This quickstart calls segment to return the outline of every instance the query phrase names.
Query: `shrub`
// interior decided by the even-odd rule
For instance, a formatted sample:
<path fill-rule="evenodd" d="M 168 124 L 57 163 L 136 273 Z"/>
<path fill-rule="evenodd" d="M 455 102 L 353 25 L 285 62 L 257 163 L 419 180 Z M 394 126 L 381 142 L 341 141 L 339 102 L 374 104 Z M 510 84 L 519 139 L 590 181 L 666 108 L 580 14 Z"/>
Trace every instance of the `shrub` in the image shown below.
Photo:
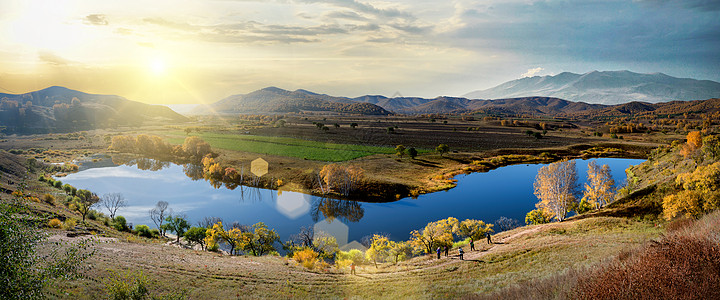
<path fill-rule="evenodd" d="M 304 250 L 298 251 L 293 254 L 293 259 L 308 269 L 312 269 L 314 268 L 317 261 L 318 253 L 313 250 L 309 248 L 305 248 Z"/>
<path fill-rule="evenodd" d="M 113 221 L 112 224 L 113 228 L 114 228 L 119 231 L 124 231 L 128 230 L 126 219 L 122 216 L 116 216 Z"/>
<path fill-rule="evenodd" d="M 525 221 L 527 225 L 533 225 L 549 223 L 551 219 L 551 216 L 547 213 L 540 209 L 536 209 L 534 210 L 529 212 L 526 216 Z"/>
<path fill-rule="evenodd" d="M 156 237 L 160 236 L 160 231 L 157 229 L 151 229 L 150 231 L 152 235 L 152 237 Z"/>
<path fill-rule="evenodd" d="M 52 219 L 48 222 L 48 227 L 53 228 L 61 228 L 63 224 L 61 223 L 63 222 L 56 218 Z"/>
<path fill-rule="evenodd" d="M 151 238 L 154 236 L 153 235 L 149 227 L 149 226 L 142 224 L 141 225 L 137 225 L 135 228 L 135 230 L 138 236 L 149 238 Z"/>
<path fill-rule="evenodd" d="M 360 250 L 356 249 L 352 249 L 348 251 L 339 251 L 337 255 L 337 260 L 349 260 L 353 262 L 357 265 L 364 264 L 365 262 L 365 254 Z"/>
<path fill-rule="evenodd" d="M 43 201 L 48 204 L 53 205 L 55 204 L 55 200 L 56 200 L 54 196 L 50 194 L 44 194 L 42 198 Z"/>
<path fill-rule="evenodd" d="M 56 181 L 53 184 L 54 187 L 59 189 L 62 188 L 62 181 L 58 181 L 60 180 Z"/>
<path fill-rule="evenodd" d="M 68 219 L 67 218 L 63 224 L 63 229 L 67 230 L 72 229 L 77 225 L 77 221 L 75 219 L 69 218 Z"/>

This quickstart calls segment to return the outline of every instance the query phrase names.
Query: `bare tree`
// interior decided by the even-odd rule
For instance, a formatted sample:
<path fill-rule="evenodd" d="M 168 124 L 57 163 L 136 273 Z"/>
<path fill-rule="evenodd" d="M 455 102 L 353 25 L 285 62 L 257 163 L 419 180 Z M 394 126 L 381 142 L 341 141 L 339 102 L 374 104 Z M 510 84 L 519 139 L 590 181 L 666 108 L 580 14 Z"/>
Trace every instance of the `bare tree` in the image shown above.
<path fill-rule="evenodd" d="M 500 233 L 501 232 L 509 230 L 516 228 L 520 225 L 518 220 L 509 218 L 503 216 L 501 217 L 495 221 L 496 228 L 498 228 Z"/>
<path fill-rule="evenodd" d="M 223 221 L 222 218 L 216 217 L 204 217 L 203 219 L 197 222 L 198 226 L 204 228 L 210 228 L 215 224 Z"/>
<path fill-rule="evenodd" d="M 164 221 L 167 216 L 171 214 L 171 210 L 168 206 L 168 202 L 164 201 L 158 201 L 155 207 L 149 211 L 150 217 L 160 231 L 163 236 L 165 235 L 165 231 L 162 226 Z"/>
<path fill-rule="evenodd" d="M 101 204 L 108 210 L 110 218 L 114 220 L 117 210 L 123 207 L 127 207 L 127 201 L 124 197 L 122 193 L 117 192 L 115 193 L 109 193 L 102 196 L 101 200 Z"/>

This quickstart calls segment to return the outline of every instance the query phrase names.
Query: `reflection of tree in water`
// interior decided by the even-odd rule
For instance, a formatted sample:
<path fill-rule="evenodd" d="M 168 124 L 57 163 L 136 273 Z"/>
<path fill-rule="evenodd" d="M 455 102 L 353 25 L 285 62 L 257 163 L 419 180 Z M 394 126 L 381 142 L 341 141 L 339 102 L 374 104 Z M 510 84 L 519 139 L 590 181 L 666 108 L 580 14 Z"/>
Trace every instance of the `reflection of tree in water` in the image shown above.
<path fill-rule="evenodd" d="M 170 163 L 168 162 L 153 159 L 145 158 L 129 155 L 113 155 L 112 158 L 112 162 L 117 165 L 137 166 L 137 168 L 141 170 L 145 170 L 158 171 L 164 168 L 169 167 Z"/>
<path fill-rule="evenodd" d="M 137 158 L 135 161 L 139 169 L 144 170 L 158 171 L 166 167 L 169 167 L 170 163 L 152 159 L 144 158 Z"/>
<path fill-rule="evenodd" d="M 317 198 L 312 202 L 311 215 L 313 222 L 317 222 L 320 218 L 320 213 L 326 219 L 330 220 L 338 218 L 351 222 L 358 222 L 364 215 L 364 210 L 359 202 L 348 200 L 340 200 L 325 198 Z"/>
<path fill-rule="evenodd" d="M 203 166 L 199 164 L 195 164 L 190 163 L 183 165 L 183 172 L 190 178 L 194 181 L 205 178 L 203 176 Z"/>

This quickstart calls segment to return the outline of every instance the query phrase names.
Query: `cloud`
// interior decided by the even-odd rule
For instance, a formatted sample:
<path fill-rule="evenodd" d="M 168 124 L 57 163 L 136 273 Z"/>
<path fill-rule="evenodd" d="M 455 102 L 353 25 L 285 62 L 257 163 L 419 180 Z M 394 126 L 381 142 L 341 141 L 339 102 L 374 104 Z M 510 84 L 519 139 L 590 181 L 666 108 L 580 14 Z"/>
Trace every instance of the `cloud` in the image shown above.
<path fill-rule="evenodd" d="M 73 62 L 48 51 L 39 51 L 38 54 L 38 59 L 49 64 L 59 66 L 64 66 L 73 64 Z"/>
<path fill-rule="evenodd" d="M 521 75 L 524 79 L 524 77 L 532 77 L 544 70 L 542 67 L 538 67 L 536 68 L 528 69 L 527 72 L 526 72 Z"/>
<path fill-rule="evenodd" d="M 85 24 L 99 26 L 104 26 L 109 24 L 104 14 L 91 14 L 87 16 L 83 19 L 83 20 Z"/>
<path fill-rule="evenodd" d="M 388 17 L 393 18 L 398 17 L 410 19 L 416 19 L 411 13 L 392 8 L 380 9 L 372 5 L 364 3 L 354 0 L 301 0 L 302 2 L 309 3 L 324 3 L 336 6 L 350 9 L 355 11 L 372 15 L 376 17 Z"/>

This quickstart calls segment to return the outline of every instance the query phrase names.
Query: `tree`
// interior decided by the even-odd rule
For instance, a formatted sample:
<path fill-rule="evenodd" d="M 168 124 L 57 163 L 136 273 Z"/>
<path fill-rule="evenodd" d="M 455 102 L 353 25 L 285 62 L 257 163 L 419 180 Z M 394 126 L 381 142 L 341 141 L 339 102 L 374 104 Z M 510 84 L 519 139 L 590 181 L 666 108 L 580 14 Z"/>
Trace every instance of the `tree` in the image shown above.
<path fill-rule="evenodd" d="M 384 260 L 388 257 L 390 248 L 392 248 L 391 243 L 387 236 L 378 234 L 374 234 L 371 240 L 370 246 L 366 253 L 366 258 L 374 262 L 375 267 L 377 268 L 377 261 L 380 260 L 380 261 Z"/>
<path fill-rule="evenodd" d="M 406 154 L 406 149 L 404 145 L 397 145 L 395 149 L 396 154 L 397 156 L 402 157 Z"/>
<path fill-rule="evenodd" d="M 536 207 L 543 210 L 557 220 L 562 221 L 566 218 L 567 214 L 574 206 L 577 201 L 575 195 L 578 186 L 577 181 L 577 172 L 574 160 L 567 160 L 559 162 L 552 163 L 546 166 L 541 167 L 536 177 L 534 184 L 534 192 L 540 201 L 536 205 Z"/>
<path fill-rule="evenodd" d="M 679 215 L 683 215 L 689 218 L 696 218 L 707 212 L 720 208 L 720 162 L 716 162 L 710 165 L 697 167 L 693 172 L 683 173 L 676 178 L 676 183 L 682 190 L 676 194 L 666 196 L 663 200 L 663 213 L 665 218 L 669 220 Z"/>
<path fill-rule="evenodd" d="M 85 222 L 85 218 L 88 213 L 92 208 L 92 207 L 100 201 L 99 197 L 94 193 L 87 190 L 82 189 L 78 190 L 76 200 L 75 206 L 75 210 L 79 212 L 82 216 L 82 222 Z"/>
<path fill-rule="evenodd" d="M 252 232 L 243 232 L 240 247 L 246 252 L 251 252 L 255 256 L 261 256 L 275 250 L 274 243 L 279 240 L 279 236 L 273 229 L 269 229 L 263 222 L 260 222 L 252 225 Z"/>
<path fill-rule="evenodd" d="M 510 230 L 515 228 L 519 226 L 519 222 L 517 220 L 509 218 L 503 216 L 494 222 L 500 232 Z"/>
<path fill-rule="evenodd" d="M 334 190 L 347 197 L 351 192 L 355 190 L 360 182 L 364 177 L 364 173 L 363 169 L 355 166 L 345 166 L 337 164 L 324 165 L 323 169 L 319 173 L 320 178 L 325 182 L 327 190 Z"/>
<path fill-rule="evenodd" d="M 390 249 L 388 249 L 388 258 L 393 260 L 395 264 L 412 256 L 412 247 L 410 242 L 402 241 L 398 242 L 390 241 Z"/>
<path fill-rule="evenodd" d="M 449 152 L 449 146 L 446 144 L 439 144 L 435 149 L 436 152 L 440 153 L 441 157 L 442 156 L 446 153 Z"/>
<path fill-rule="evenodd" d="M 493 232 L 492 228 L 494 224 L 487 224 L 480 220 L 466 219 L 458 224 L 455 232 L 461 239 L 470 238 L 475 241 L 482 239 L 488 232 Z"/>
<path fill-rule="evenodd" d="M 526 214 L 525 223 L 528 225 L 533 225 L 549 223 L 551 221 L 552 217 L 552 216 L 545 212 L 544 210 L 540 209 L 536 209 L 531 211 Z"/>
<path fill-rule="evenodd" d="M 118 209 L 122 208 L 127 206 L 127 202 L 122 193 L 117 192 L 115 193 L 109 193 L 102 196 L 100 203 L 108 210 L 110 218 L 113 219 Z"/>
<path fill-rule="evenodd" d="M 339 247 L 336 239 L 334 236 L 327 234 L 323 232 L 318 232 L 317 234 L 313 234 L 311 248 L 318 253 L 321 258 L 331 259 L 335 257 L 339 250 Z"/>
<path fill-rule="evenodd" d="M 186 231 L 191 227 L 187 219 L 184 215 L 178 215 L 174 216 L 170 215 L 165 219 L 166 223 L 162 226 L 164 231 L 168 230 L 176 234 L 176 242 L 180 243 L 179 242 L 179 238 L 183 236 Z"/>
<path fill-rule="evenodd" d="M 204 249 L 205 244 L 204 242 L 206 235 L 206 233 L 208 229 L 204 227 L 197 227 L 193 226 L 184 233 L 184 237 L 191 245 L 194 244 L 199 244 L 201 245 L 201 249 Z"/>
<path fill-rule="evenodd" d="M 429 223 L 421 230 L 415 230 L 411 232 L 411 242 L 415 249 L 422 251 L 426 253 L 431 253 L 436 247 L 443 246 L 451 246 L 453 242 L 453 233 L 459 221 L 456 218 L 450 217 L 448 218 Z"/>
<path fill-rule="evenodd" d="M 213 224 L 213 226 L 206 231 L 205 243 L 208 249 L 217 249 L 220 241 L 224 241 L 231 247 L 230 251 L 230 255 L 235 255 L 235 248 L 240 249 L 242 245 L 242 232 L 240 228 L 234 228 L 230 230 L 226 231 L 223 226 L 222 221 L 217 223 Z"/>
<path fill-rule="evenodd" d="M 418 155 L 418 151 L 413 147 L 412 147 L 407 150 L 408 157 L 409 155 L 411 158 L 412 159 L 416 159 L 414 158 Z"/>
<path fill-rule="evenodd" d="M 155 207 L 149 211 L 150 218 L 155 224 L 163 237 L 165 233 L 163 226 L 166 216 L 171 214 L 171 211 L 168 206 L 169 206 L 168 202 L 164 201 L 158 201 Z"/>
<path fill-rule="evenodd" d="M 588 183 L 585 184 L 585 189 L 583 199 L 581 200 L 586 201 L 596 209 L 598 209 L 608 204 L 613 200 L 614 194 L 613 187 L 615 183 L 611 175 L 609 165 L 598 166 L 595 161 L 590 161 L 588 164 Z"/>
<path fill-rule="evenodd" d="M 198 158 L 200 158 L 210 153 L 211 153 L 211 148 L 209 144 L 200 138 L 196 136 L 191 136 L 186 138 L 182 146 L 182 150 L 186 155 Z"/>

